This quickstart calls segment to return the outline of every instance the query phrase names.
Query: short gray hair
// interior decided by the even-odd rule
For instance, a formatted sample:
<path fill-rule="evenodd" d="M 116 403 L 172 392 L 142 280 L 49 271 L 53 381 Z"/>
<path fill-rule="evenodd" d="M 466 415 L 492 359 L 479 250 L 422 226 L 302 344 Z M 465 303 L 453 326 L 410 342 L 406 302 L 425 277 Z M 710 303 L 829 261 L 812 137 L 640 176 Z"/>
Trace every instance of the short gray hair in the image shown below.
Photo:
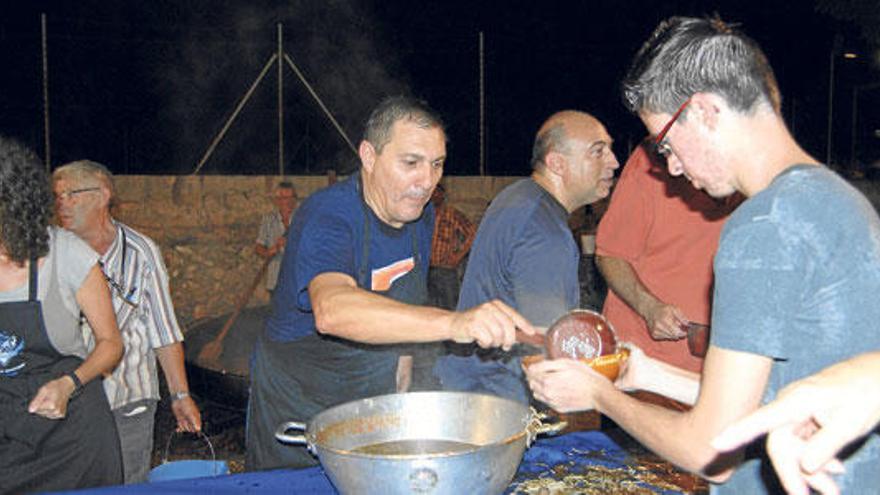
<path fill-rule="evenodd" d="M 287 189 L 292 191 L 295 197 L 297 193 L 294 183 L 290 181 L 280 181 L 276 186 L 276 189 Z"/>
<path fill-rule="evenodd" d="M 391 139 L 391 131 L 394 123 L 403 119 L 413 122 L 421 129 L 438 128 L 445 134 L 445 127 L 441 118 L 424 100 L 403 96 L 392 96 L 384 99 L 371 113 L 366 123 L 363 139 L 371 144 L 377 153 L 381 153 L 382 149 Z"/>
<path fill-rule="evenodd" d="M 62 180 L 70 180 L 78 183 L 83 181 L 92 180 L 97 180 L 111 192 L 111 202 L 115 197 L 115 189 L 113 175 L 106 166 L 94 161 L 88 160 L 79 160 L 60 166 L 54 170 L 52 176 L 53 181 Z"/>

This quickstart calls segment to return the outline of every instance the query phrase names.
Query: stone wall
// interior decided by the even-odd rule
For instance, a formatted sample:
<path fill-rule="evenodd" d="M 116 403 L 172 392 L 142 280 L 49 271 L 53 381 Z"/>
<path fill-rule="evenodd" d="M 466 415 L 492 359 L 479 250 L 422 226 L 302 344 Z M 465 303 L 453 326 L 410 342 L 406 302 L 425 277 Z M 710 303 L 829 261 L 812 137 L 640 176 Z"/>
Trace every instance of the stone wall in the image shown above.
<path fill-rule="evenodd" d="M 261 215 L 272 210 L 271 195 L 278 180 L 277 176 L 123 176 L 116 176 L 117 198 L 114 216 L 154 239 L 162 250 L 169 272 L 172 295 L 179 320 L 183 325 L 198 319 L 229 313 L 253 281 L 261 262 L 253 250 Z M 442 182 L 446 185 L 449 202 L 477 222 L 489 202 L 499 191 L 517 179 L 513 177 L 445 177 Z M 294 176 L 288 178 L 295 184 L 301 200 L 327 184 L 329 178 L 322 176 Z M 269 296 L 261 282 L 248 305 L 266 304 Z"/>
<path fill-rule="evenodd" d="M 183 324 L 202 318 L 229 313 L 252 283 L 262 260 L 252 251 L 261 215 L 272 210 L 271 195 L 278 178 L 274 176 L 117 176 L 117 204 L 114 211 L 116 217 L 153 238 L 161 248 L 169 271 L 171 290 L 178 317 Z M 477 223 L 494 195 L 519 177 L 444 177 L 449 202 Z M 328 184 L 328 178 L 321 176 L 296 176 L 288 178 L 294 182 L 301 199 Z M 602 208 L 579 210 L 570 223 L 575 231 L 589 231 L 594 229 Z M 852 181 L 877 206 L 880 202 L 880 185 L 872 180 Z M 267 304 L 268 296 L 261 281 L 248 305 Z"/>

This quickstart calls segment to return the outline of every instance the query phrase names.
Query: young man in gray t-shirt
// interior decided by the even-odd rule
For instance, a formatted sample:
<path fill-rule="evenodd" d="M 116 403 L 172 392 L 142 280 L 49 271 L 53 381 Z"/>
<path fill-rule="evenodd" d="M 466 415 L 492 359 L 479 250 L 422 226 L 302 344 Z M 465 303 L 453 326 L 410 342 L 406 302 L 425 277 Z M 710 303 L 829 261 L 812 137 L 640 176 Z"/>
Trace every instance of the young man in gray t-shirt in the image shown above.
<path fill-rule="evenodd" d="M 731 216 L 723 230 L 714 264 L 715 280 L 710 347 L 706 356 L 697 400 L 690 412 L 674 412 L 634 400 L 580 362 L 557 360 L 533 365 L 527 374 L 536 397 L 561 410 L 595 409 L 611 418 L 645 446 L 679 466 L 698 473 L 713 482 L 712 493 L 758 494 L 782 492 L 768 459 L 761 457 L 743 461 L 744 449 L 722 453 L 710 443 L 726 427 L 775 396 L 780 388 L 842 359 L 880 347 L 880 332 L 875 331 L 880 311 L 875 299 L 880 289 L 880 220 L 863 196 L 803 150 L 788 131 L 779 110 L 780 97 L 771 67 L 755 42 L 718 19 L 673 18 L 663 22 L 639 52 L 624 83 L 626 102 L 652 132 L 657 152 L 666 157 L 669 174 L 685 176 L 697 188 L 718 199 L 740 191 L 748 198 Z M 880 474 L 880 440 L 873 434 L 842 457 L 846 472 L 836 479 L 845 493 L 874 493 Z"/>

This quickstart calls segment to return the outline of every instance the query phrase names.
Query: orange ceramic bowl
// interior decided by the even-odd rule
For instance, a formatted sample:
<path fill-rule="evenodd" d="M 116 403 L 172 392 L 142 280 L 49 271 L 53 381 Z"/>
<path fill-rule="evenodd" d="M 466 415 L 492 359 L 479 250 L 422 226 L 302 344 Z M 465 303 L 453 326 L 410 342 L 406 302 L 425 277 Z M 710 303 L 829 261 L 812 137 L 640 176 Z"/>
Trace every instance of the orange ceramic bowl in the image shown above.
<path fill-rule="evenodd" d="M 619 375 L 621 366 L 629 356 L 629 350 L 623 347 L 619 352 L 600 356 L 591 360 L 585 360 L 589 366 L 612 381 L 616 380 Z"/>
<path fill-rule="evenodd" d="M 616 353 L 604 355 L 591 359 L 582 359 L 581 361 L 587 364 L 596 371 L 612 381 L 616 380 L 620 372 L 620 368 L 629 356 L 629 350 L 625 348 Z M 540 354 L 523 356 L 521 359 L 523 367 L 527 368 L 532 365 L 545 359 L 544 355 Z"/>

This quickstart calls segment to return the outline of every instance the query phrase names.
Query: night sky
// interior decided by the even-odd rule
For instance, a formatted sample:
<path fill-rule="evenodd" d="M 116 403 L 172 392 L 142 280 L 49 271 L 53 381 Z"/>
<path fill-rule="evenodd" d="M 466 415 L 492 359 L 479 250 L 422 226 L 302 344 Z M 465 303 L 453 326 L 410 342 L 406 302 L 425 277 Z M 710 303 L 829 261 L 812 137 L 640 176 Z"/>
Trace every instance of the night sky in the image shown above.
<path fill-rule="evenodd" d="M 0 133 L 20 138 L 44 156 L 42 70 L 39 13 L 47 13 L 51 154 L 52 166 L 83 157 L 101 161 L 120 174 L 191 174 L 219 130 L 277 48 L 276 22 L 284 24 L 284 48 L 356 145 L 369 110 L 385 95 L 405 93 L 426 98 L 446 120 L 450 139 L 446 174 L 473 175 L 479 174 L 479 31 L 485 33 L 486 173 L 494 175 L 526 175 L 534 131 L 549 114 L 565 108 L 588 110 L 606 123 L 621 162 L 645 129 L 621 104 L 619 83 L 635 51 L 660 20 L 671 15 L 703 15 L 718 12 L 725 21 L 736 22 L 764 47 L 781 85 L 784 117 L 800 142 L 821 161 L 826 157 L 830 57 L 835 53 L 832 161 L 850 167 L 853 137 L 852 114 L 854 88 L 859 88 L 856 154 L 861 163 L 880 161 L 880 87 L 880 56 L 856 23 L 818 11 L 814 0 L 714 1 L 575 1 L 515 2 L 361 0 L 353 1 L 83 0 L 79 1 L 5 2 L 0 19 L 0 57 L 5 71 L 0 86 Z M 284 64 L 285 171 L 289 174 L 315 174 L 331 169 L 347 174 L 357 165 L 357 159 L 290 68 Z M 277 69 L 273 66 L 200 174 L 277 174 Z M 879 1 L 839 0 L 835 5 L 850 4 L 880 13 Z M 858 59 L 843 58 L 848 50 L 860 54 Z"/>

